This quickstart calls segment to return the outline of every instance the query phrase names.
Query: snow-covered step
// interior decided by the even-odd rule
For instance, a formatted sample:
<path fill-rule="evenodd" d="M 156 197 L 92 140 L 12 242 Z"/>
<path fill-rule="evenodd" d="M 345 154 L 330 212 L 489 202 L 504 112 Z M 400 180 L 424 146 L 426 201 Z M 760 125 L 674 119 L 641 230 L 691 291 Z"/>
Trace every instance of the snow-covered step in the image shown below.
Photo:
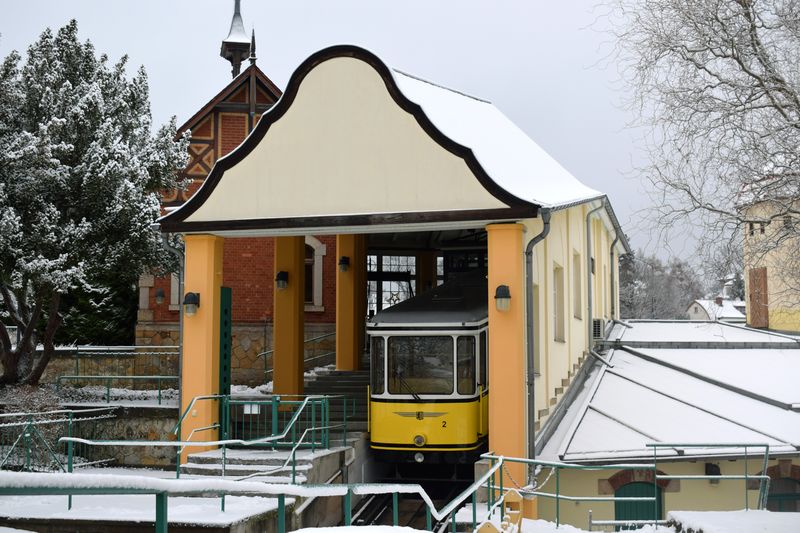
<path fill-rule="evenodd" d="M 253 478 L 252 481 L 260 481 L 268 483 L 292 483 L 291 468 L 287 468 L 271 466 L 251 465 L 226 465 L 225 474 L 226 477 L 239 477 L 248 476 L 256 474 L 263 474 Z M 188 463 L 181 466 L 182 473 L 193 475 L 213 476 L 216 477 L 222 476 L 222 466 L 218 464 L 196 464 Z M 297 465 L 294 483 L 301 484 L 306 482 L 307 478 L 304 472 L 308 472 L 312 468 L 310 464 L 304 465 Z"/>

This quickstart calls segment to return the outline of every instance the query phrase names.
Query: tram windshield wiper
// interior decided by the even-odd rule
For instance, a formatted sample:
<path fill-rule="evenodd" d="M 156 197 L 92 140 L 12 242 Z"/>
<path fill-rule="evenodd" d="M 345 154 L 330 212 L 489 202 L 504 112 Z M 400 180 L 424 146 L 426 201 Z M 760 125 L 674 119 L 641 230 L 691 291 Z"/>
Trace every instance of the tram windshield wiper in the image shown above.
<path fill-rule="evenodd" d="M 412 396 L 416 400 L 420 400 L 420 397 L 410 385 L 403 377 L 403 371 L 402 367 L 395 368 L 395 375 L 401 385 L 408 389 Z"/>

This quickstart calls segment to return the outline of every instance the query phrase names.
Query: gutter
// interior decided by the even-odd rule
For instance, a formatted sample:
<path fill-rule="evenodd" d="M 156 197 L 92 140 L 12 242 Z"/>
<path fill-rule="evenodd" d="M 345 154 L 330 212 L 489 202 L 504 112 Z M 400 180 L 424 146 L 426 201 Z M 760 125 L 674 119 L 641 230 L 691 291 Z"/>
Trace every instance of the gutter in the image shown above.
<path fill-rule="evenodd" d="M 550 209 L 541 209 L 543 225 L 542 231 L 528 242 L 525 252 L 526 300 L 526 333 L 527 341 L 526 345 L 527 357 L 527 390 L 528 426 L 528 457 L 534 459 L 536 454 L 535 445 L 535 434 L 533 420 L 535 413 L 535 394 L 534 383 L 535 379 L 534 370 L 535 365 L 534 334 L 533 319 L 539 317 L 533 317 L 533 309 L 534 305 L 532 289 L 533 283 L 533 269 L 532 256 L 534 247 L 546 238 L 550 231 L 550 223 L 551 213 Z"/>
<path fill-rule="evenodd" d="M 616 245 L 620 240 L 619 231 L 615 229 L 615 238 L 610 247 L 609 253 L 610 283 L 611 312 L 610 317 L 613 321 L 617 311 L 615 290 L 614 257 L 614 249 Z"/>
<path fill-rule="evenodd" d="M 168 239 L 168 234 L 162 233 L 162 242 L 166 249 L 175 256 L 178 262 L 178 280 L 179 302 L 179 336 L 178 365 L 179 373 L 182 377 L 183 361 L 183 327 L 184 315 L 182 303 L 184 294 L 184 281 L 185 255 L 183 251 L 171 245 Z M 183 391 L 183 387 L 178 387 L 179 391 L 178 406 L 179 404 L 179 413 L 182 408 Z"/>

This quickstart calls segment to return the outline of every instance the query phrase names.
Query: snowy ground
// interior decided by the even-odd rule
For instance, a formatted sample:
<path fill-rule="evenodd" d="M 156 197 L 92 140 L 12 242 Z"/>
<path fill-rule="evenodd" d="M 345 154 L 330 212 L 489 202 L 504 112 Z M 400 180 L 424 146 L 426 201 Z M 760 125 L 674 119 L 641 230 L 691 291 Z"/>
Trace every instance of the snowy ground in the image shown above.
<path fill-rule="evenodd" d="M 690 529 L 706 533 L 795 533 L 800 532 L 800 513 L 759 511 L 753 510 L 747 511 L 742 510 L 738 511 L 721 512 L 707 511 L 674 511 L 669 513 L 669 519 L 681 524 L 684 531 Z"/>

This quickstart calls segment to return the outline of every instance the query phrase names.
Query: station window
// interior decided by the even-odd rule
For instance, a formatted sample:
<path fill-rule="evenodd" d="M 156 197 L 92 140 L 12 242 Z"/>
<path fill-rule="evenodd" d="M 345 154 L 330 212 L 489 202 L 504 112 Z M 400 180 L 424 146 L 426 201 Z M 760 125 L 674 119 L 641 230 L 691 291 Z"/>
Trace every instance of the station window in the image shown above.
<path fill-rule="evenodd" d="M 575 318 L 582 319 L 582 292 L 581 261 L 581 257 L 579 253 L 575 252 L 573 254 L 572 274 L 573 280 L 573 313 Z"/>
<path fill-rule="evenodd" d="M 384 363 L 385 357 L 384 344 L 384 337 L 372 337 L 371 342 L 371 370 L 372 372 L 371 387 L 372 394 L 383 394 L 385 387 L 385 367 Z"/>
<path fill-rule="evenodd" d="M 314 248 L 306 243 L 305 248 L 305 259 L 304 261 L 305 271 L 304 303 L 308 304 L 314 304 L 314 274 L 315 252 Z"/>
<path fill-rule="evenodd" d="M 553 305 L 554 327 L 554 339 L 558 341 L 564 341 L 565 337 L 564 300 L 564 271 L 562 266 L 555 265 L 553 271 Z"/>
<path fill-rule="evenodd" d="M 475 336 L 460 336 L 457 340 L 457 391 L 459 394 L 470 395 L 475 394 L 476 387 L 475 374 L 476 361 L 475 344 Z"/>
<path fill-rule="evenodd" d="M 454 377 L 453 337 L 447 336 L 395 336 L 388 339 L 388 389 L 391 394 L 452 394 Z"/>
<path fill-rule="evenodd" d="M 368 300 L 368 312 L 371 316 L 385 308 L 401 302 L 414 296 L 416 288 L 416 257 L 411 255 L 385 255 L 377 254 L 367 256 Z"/>

